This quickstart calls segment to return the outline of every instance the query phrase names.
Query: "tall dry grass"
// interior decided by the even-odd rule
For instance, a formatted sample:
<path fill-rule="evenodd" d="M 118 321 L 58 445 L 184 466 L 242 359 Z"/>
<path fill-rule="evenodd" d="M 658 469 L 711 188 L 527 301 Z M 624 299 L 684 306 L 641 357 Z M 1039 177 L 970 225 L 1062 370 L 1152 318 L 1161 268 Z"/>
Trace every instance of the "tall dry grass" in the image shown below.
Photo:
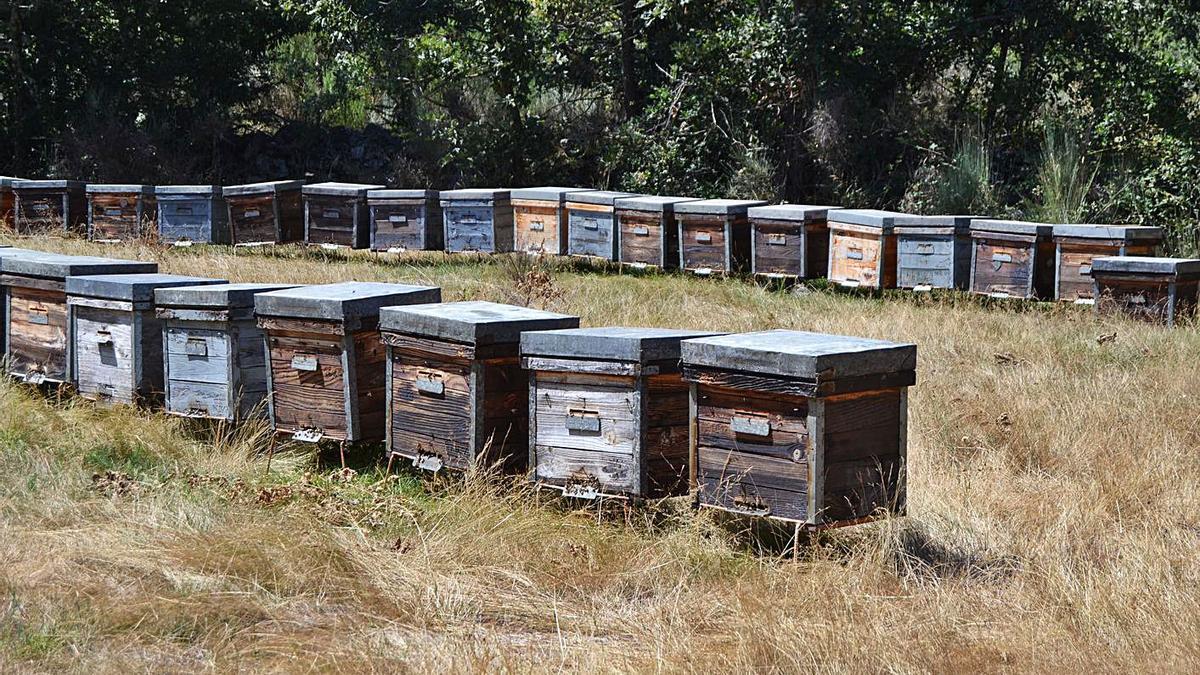
<path fill-rule="evenodd" d="M 439 283 L 447 299 L 520 297 L 582 315 L 584 324 L 658 325 L 731 330 L 789 327 L 911 341 L 919 345 L 918 381 L 910 396 L 910 517 L 828 533 L 793 564 L 738 526 L 670 500 L 632 518 L 571 507 L 486 476 L 425 482 L 412 475 L 385 476 L 368 453 L 356 456 L 356 475 L 319 467 L 310 451 L 289 450 L 265 472 L 263 429 L 215 429 L 130 410 L 103 411 L 72 400 L 56 405 L 15 386 L 0 386 L 0 659 L 13 671 L 557 671 L 1077 671 L 1185 670 L 1200 659 L 1200 444 L 1197 430 L 1200 335 L 1093 317 L 1073 307 L 1023 310 L 964 299 L 865 298 L 821 291 L 796 296 L 734 281 L 590 273 L 568 264 L 540 266 L 429 255 L 375 263 L 369 255 L 232 252 L 38 241 L 37 248 L 155 258 L 167 272 L 311 283 L 348 279 Z M 536 277 L 553 292 L 520 290 Z"/>

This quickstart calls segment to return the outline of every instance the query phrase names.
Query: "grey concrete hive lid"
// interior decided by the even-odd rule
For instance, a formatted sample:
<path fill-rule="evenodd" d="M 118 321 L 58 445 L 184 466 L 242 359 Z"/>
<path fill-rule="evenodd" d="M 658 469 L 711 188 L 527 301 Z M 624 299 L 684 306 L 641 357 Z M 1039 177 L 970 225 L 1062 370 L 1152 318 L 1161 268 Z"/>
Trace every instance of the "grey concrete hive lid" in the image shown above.
<path fill-rule="evenodd" d="M 337 321 L 377 316 L 382 307 L 397 305 L 441 302 L 441 288 L 391 283 L 369 282 L 342 282 L 326 285 L 304 286 L 259 294 L 255 296 L 255 313 L 259 315 Z"/>
<path fill-rule="evenodd" d="M 435 338 L 476 345 L 518 343 L 523 331 L 536 331 L 571 328 L 579 326 L 579 317 L 517 306 L 483 301 L 466 301 L 441 304 L 425 304 L 382 308 L 380 312 L 380 329 L 416 336 Z"/>
<path fill-rule="evenodd" d="M 917 216 L 898 212 L 874 209 L 833 209 L 827 212 L 827 221 L 877 228 L 887 231 L 904 222 L 919 222 L 911 220 Z"/>
<path fill-rule="evenodd" d="M 211 185 L 160 185 L 155 187 L 155 194 L 159 196 L 193 196 L 197 197 L 220 196 L 224 190 L 221 186 Z"/>
<path fill-rule="evenodd" d="M 692 338 L 719 335 L 717 332 L 673 329 L 629 327 L 596 327 L 523 333 L 521 337 L 521 354 L 527 356 L 587 360 L 605 360 L 643 363 L 666 360 L 677 360 L 680 356 L 680 341 Z"/>
<path fill-rule="evenodd" d="M 66 281 L 66 291 L 69 296 L 77 296 L 142 303 L 153 301 L 156 289 L 173 286 L 191 286 L 226 283 L 227 280 L 166 274 L 104 274 L 98 275 L 69 276 Z"/>
<path fill-rule="evenodd" d="M 140 274 L 157 273 L 158 263 L 85 256 L 70 256 L 54 254 L 32 254 L 20 256 L 12 256 L 0 258 L 0 272 L 13 275 L 62 279 L 72 276 L 109 274 Z"/>
<path fill-rule="evenodd" d="M 613 206 L 615 201 L 622 198 L 636 196 L 634 193 L 602 190 L 584 190 L 586 191 L 572 192 L 565 197 L 568 204 L 575 203 L 609 206 Z"/>
<path fill-rule="evenodd" d="M 28 256 L 45 255 L 45 253 L 39 251 L 14 247 L 6 244 L 0 246 L 0 257 L 19 256 Z"/>
<path fill-rule="evenodd" d="M 692 201 L 699 201 L 695 198 L 685 197 L 646 195 L 637 195 L 617 199 L 614 205 L 616 209 L 621 210 L 639 211 L 661 213 L 672 213 L 679 204 Z"/>
<path fill-rule="evenodd" d="M 745 215 L 750 207 L 768 205 L 766 201 L 760 200 L 713 199 L 702 199 L 681 203 L 674 208 L 675 214 L 717 215 L 732 216 Z"/>
<path fill-rule="evenodd" d="M 560 203 L 564 202 L 568 193 L 574 193 L 586 191 L 588 190 L 585 188 L 542 186 L 540 187 L 530 187 L 513 189 L 511 192 L 511 199 L 531 200 L 552 201 Z"/>
<path fill-rule="evenodd" d="M 119 194 L 140 194 L 146 196 L 154 195 L 154 185 L 130 184 L 98 184 L 88 183 L 85 188 L 85 192 L 89 194 L 94 194 L 99 193 L 104 194 L 108 193 Z"/>
<path fill-rule="evenodd" d="M 1055 225 L 1025 221 L 995 219 L 972 219 L 970 227 L 972 231 L 987 232 L 994 232 L 1035 236 L 1050 236 L 1053 232 Z"/>
<path fill-rule="evenodd" d="M 1200 259 L 1188 259 L 1140 256 L 1102 256 L 1093 258 L 1091 262 L 1092 273 L 1103 272 L 1126 274 L 1159 274 L 1200 275 Z"/>
<path fill-rule="evenodd" d="M 758 218 L 791 221 L 809 221 L 826 219 L 829 211 L 841 208 L 837 206 L 828 206 L 797 204 L 784 203 L 780 204 L 752 207 L 748 209 L 747 215 L 751 218 Z"/>
<path fill-rule="evenodd" d="M 190 308 L 232 309 L 253 308 L 255 295 L 261 293 L 294 288 L 295 284 L 227 283 L 184 287 L 159 288 L 155 291 L 154 298 L 156 304 L 163 307 Z"/>
<path fill-rule="evenodd" d="M 307 195 L 355 197 L 366 197 L 369 191 L 375 189 L 382 189 L 387 186 L 375 184 L 366 184 L 335 182 L 323 182 L 304 185 L 302 189 L 302 194 Z"/>
<path fill-rule="evenodd" d="M 280 180 L 229 186 L 223 187 L 223 194 L 227 196 L 235 196 L 261 194 L 271 194 L 285 191 L 302 189 L 305 184 L 305 180 Z"/>
<path fill-rule="evenodd" d="M 1151 226 L 1119 225 L 1089 224 L 1055 224 L 1053 228 L 1053 235 L 1057 237 L 1089 238 L 1094 239 L 1112 239 L 1128 241 L 1158 241 L 1164 238 L 1163 228 Z"/>
<path fill-rule="evenodd" d="M 435 200 L 439 199 L 439 191 L 430 189 L 396 189 L 385 188 L 381 189 L 372 189 L 367 192 L 368 199 L 418 199 Z"/>
<path fill-rule="evenodd" d="M 504 201 L 510 199 L 510 191 L 506 189 L 492 188 L 472 188 L 443 191 L 440 192 L 440 198 L 443 202 L 448 201 Z"/>
<path fill-rule="evenodd" d="M 13 181 L 13 188 L 18 189 L 73 189 L 80 190 L 84 189 L 84 183 L 76 180 L 46 179 L 38 179 L 34 180 L 26 179 L 22 179 Z"/>
<path fill-rule="evenodd" d="M 0 176 L 0 188 L 11 188 L 14 183 L 25 180 L 27 179 L 16 177 L 4 176 Z"/>
<path fill-rule="evenodd" d="M 682 347 L 682 360 L 686 364 L 788 377 L 833 379 L 891 373 L 916 370 L 916 345 L 862 338 L 791 330 L 770 330 L 759 332 L 735 334 L 684 341 Z"/>

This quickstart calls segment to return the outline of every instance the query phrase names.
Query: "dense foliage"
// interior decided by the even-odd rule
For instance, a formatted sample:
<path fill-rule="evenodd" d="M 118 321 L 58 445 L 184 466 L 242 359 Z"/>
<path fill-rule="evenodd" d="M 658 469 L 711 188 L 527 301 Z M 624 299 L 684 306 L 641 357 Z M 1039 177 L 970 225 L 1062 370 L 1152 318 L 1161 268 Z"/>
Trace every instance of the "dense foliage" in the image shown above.
<path fill-rule="evenodd" d="M 1200 3 L 1184 0 L 872 0 L 609 0 L 41 0 L 8 4 L 0 95 L 0 136 L 8 175 L 65 175 L 89 180 L 226 182 L 293 176 L 379 180 L 398 185 L 580 184 L 659 193 L 755 196 L 780 200 L 1170 225 L 1175 252 L 1194 250 L 1200 207 Z"/>

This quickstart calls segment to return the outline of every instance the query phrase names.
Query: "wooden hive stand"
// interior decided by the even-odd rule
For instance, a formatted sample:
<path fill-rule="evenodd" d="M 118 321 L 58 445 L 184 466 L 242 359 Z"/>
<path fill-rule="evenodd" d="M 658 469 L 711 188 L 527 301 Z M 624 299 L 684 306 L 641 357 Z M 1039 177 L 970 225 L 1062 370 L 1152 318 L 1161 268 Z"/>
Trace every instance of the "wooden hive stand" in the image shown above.
<path fill-rule="evenodd" d="M 379 311 L 384 306 L 440 302 L 439 288 L 385 283 L 347 282 L 303 287 L 256 294 L 255 311 L 259 327 L 264 330 L 268 365 L 268 408 L 274 431 L 269 457 L 273 453 L 277 437 L 287 436 L 296 441 L 316 443 L 326 440 L 338 442 L 344 465 L 344 452 L 348 443 L 382 441 L 385 437 L 386 397 L 386 353 L 378 331 Z"/>
<path fill-rule="evenodd" d="M 155 187 L 158 210 L 158 233 L 161 242 L 183 247 L 199 244 L 231 244 L 232 240 L 229 224 L 229 211 L 220 186 L 204 185 L 172 185 Z"/>
<path fill-rule="evenodd" d="M 381 189 L 386 186 L 332 182 L 305 185 L 302 189 L 305 233 L 304 239 L 307 244 L 333 248 L 366 249 L 370 244 L 370 220 L 367 196 L 370 190 Z"/>
<path fill-rule="evenodd" d="M 1104 256 L 1138 256 L 1153 257 L 1164 237 L 1163 228 L 1146 226 L 1091 225 L 1063 225 L 1053 226 L 1053 235 L 1055 246 L 1055 263 L 1054 298 L 1060 301 L 1081 304 L 1092 304 L 1095 300 L 1091 271 L 1093 258 Z"/>
<path fill-rule="evenodd" d="M 441 191 L 440 198 L 443 215 L 445 250 L 452 253 L 467 252 L 492 253 L 505 253 L 514 251 L 514 235 L 513 212 L 509 190 L 495 189 L 465 189 L 461 190 Z"/>
<path fill-rule="evenodd" d="M 92 241 L 111 243 L 140 239 L 146 233 L 153 230 L 157 219 L 157 205 L 154 186 L 121 184 L 88 184 L 85 190 L 87 198 L 87 236 Z"/>
<path fill-rule="evenodd" d="M 165 383 L 165 411 L 172 415 L 232 422 L 267 412 L 263 405 L 267 395 L 266 357 L 264 335 L 254 316 L 254 297 L 258 294 L 292 287 L 287 285 L 239 283 L 183 287 L 161 288 L 155 291 L 156 314 L 162 325 L 162 354 Z"/>
<path fill-rule="evenodd" d="M 910 216 L 896 221 L 894 230 L 897 241 L 897 288 L 921 291 L 929 291 L 934 289 L 953 290 L 966 290 L 970 282 L 970 277 L 972 242 L 970 234 L 971 216 Z"/>
<path fill-rule="evenodd" d="M 411 461 L 415 467 L 435 471 L 443 468 L 461 471 L 498 465 L 506 472 L 525 472 L 528 455 L 528 376 L 520 364 L 519 347 L 522 332 L 578 327 L 578 317 L 489 302 L 459 302 L 384 308 L 380 315 L 381 334 L 388 351 L 388 464 L 396 457 Z"/>
<path fill-rule="evenodd" d="M 681 340 L 713 334 L 709 332 L 648 328 L 606 327 L 524 333 L 521 339 L 522 364 L 529 372 L 529 433 L 531 480 L 541 487 L 561 490 L 565 496 L 586 499 L 609 497 L 628 499 L 656 498 L 686 492 L 688 408 L 688 385 L 681 379 L 679 361 Z"/>
<path fill-rule="evenodd" d="M 1132 256 L 1116 257 L 1096 257 L 1091 260 L 1090 272 L 1094 285 L 1095 310 L 1100 314 L 1121 314 L 1137 319 L 1173 327 L 1179 319 L 1193 317 L 1196 311 L 1200 281 L 1200 259 L 1180 259 Z"/>
<path fill-rule="evenodd" d="M 581 188 L 553 187 L 532 187 L 512 190 L 511 201 L 514 213 L 515 247 L 517 251 L 535 255 L 565 255 L 567 251 L 567 234 L 565 203 L 568 193 L 583 192 Z"/>
<path fill-rule="evenodd" d="M 370 224 L 370 249 L 377 252 L 396 252 L 430 250 L 439 251 L 444 249 L 444 235 L 442 215 L 438 191 L 418 189 L 374 189 L 367 192 Z"/>
<path fill-rule="evenodd" d="M 152 405 L 161 402 L 164 384 L 162 325 L 154 310 L 154 293 L 159 288 L 225 283 L 221 280 L 164 274 L 75 275 L 68 278 L 66 285 L 70 330 L 70 370 L 76 391 L 82 398 L 107 404 Z"/>
<path fill-rule="evenodd" d="M 902 515 L 905 511 L 907 388 L 915 382 L 916 352 L 915 345 L 787 330 L 775 330 L 684 341 L 682 346 L 683 378 L 691 383 L 691 475 L 700 506 L 793 523 L 798 531 L 851 524 L 885 514 Z"/>
<path fill-rule="evenodd" d="M 616 200 L 626 197 L 635 196 L 630 193 L 598 190 L 590 190 L 569 193 L 566 197 L 565 207 L 567 214 L 567 253 L 572 256 L 612 262 L 618 260 L 618 230 L 615 223 L 614 210 Z"/>
<path fill-rule="evenodd" d="M 86 227 L 87 208 L 84 182 L 70 180 L 17 180 L 12 183 L 14 198 L 13 210 L 15 214 L 14 229 L 18 235 L 79 233 Z"/>
<path fill-rule="evenodd" d="M 296 242 L 304 240 L 304 221 L 302 201 L 303 180 L 284 180 L 223 187 L 222 193 L 225 198 L 232 243 L 236 246 L 256 246 Z"/>
<path fill-rule="evenodd" d="M 998 298 L 1012 298 L 1032 300 L 1053 298 L 1055 281 L 1055 245 L 1052 238 L 1053 225 L 1020 221 L 985 219 L 972 219 L 971 224 L 972 250 L 970 288 L 972 293 Z"/>
<path fill-rule="evenodd" d="M 747 214 L 752 230 L 750 259 L 752 275 L 760 279 L 797 280 L 823 278 L 828 272 L 829 232 L 827 224 L 828 211 L 839 207 L 789 204 L 749 207 Z"/>
<path fill-rule="evenodd" d="M 668 270 L 677 268 L 679 263 L 679 233 L 674 220 L 674 207 L 680 203 L 697 200 L 693 198 L 660 196 L 635 196 L 615 200 L 615 212 L 619 258 L 622 265 L 634 269 L 653 269 Z"/>
<path fill-rule="evenodd" d="M 9 377 L 32 384 L 64 385 L 73 381 L 70 370 L 71 336 L 67 299 L 67 279 L 72 276 L 107 274 L 140 274 L 157 272 L 157 263 L 78 256 L 69 256 L 38 253 L 34 254 L 0 257 L 0 283 L 4 286 L 7 329 L 5 361 Z"/>
<path fill-rule="evenodd" d="M 674 210 L 679 235 L 680 249 L 680 268 L 698 275 L 727 275 L 750 270 L 751 232 L 747 214 L 750 207 L 767 205 L 765 201 L 718 199 L 705 199 L 686 202 L 675 205 Z"/>

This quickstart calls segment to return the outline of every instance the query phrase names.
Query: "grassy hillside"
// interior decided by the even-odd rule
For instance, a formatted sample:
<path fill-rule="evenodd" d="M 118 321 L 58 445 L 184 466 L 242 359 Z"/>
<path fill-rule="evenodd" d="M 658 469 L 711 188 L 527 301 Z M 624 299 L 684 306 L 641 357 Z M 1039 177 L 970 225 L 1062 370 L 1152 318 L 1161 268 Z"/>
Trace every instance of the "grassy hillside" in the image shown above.
<path fill-rule="evenodd" d="M 632 515 L 577 509 L 493 479 L 423 481 L 404 471 L 387 477 L 370 452 L 360 452 L 346 473 L 302 447 L 279 455 L 266 473 L 264 426 L 225 430 L 131 410 L 104 411 L 78 401 L 49 402 L 18 386 L 0 385 L 0 658 L 6 670 L 88 672 L 247 670 L 728 671 L 1120 670 L 1181 667 L 1200 660 L 1200 424 L 1200 338 L 1193 329 L 1166 330 L 1094 316 L 1074 307 L 1018 311 L 965 299 L 862 298 L 823 290 L 801 295 L 765 291 L 745 282 L 593 273 L 560 263 L 544 268 L 509 261 L 427 256 L 403 262 L 374 262 L 369 255 L 138 247 L 38 241 L 18 246 L 158 259 L 164 271 L 251 281 L 396 280 L 439 284 L 446 299 L 522 301 L 580 314 L 585 325 L 620 324 L 739 330 L 788 327 L 917 342 L 919 382 L 910 395 L 910 517 L 828 533 L 793 564 L 752 533 L 671 501 Z"/>

